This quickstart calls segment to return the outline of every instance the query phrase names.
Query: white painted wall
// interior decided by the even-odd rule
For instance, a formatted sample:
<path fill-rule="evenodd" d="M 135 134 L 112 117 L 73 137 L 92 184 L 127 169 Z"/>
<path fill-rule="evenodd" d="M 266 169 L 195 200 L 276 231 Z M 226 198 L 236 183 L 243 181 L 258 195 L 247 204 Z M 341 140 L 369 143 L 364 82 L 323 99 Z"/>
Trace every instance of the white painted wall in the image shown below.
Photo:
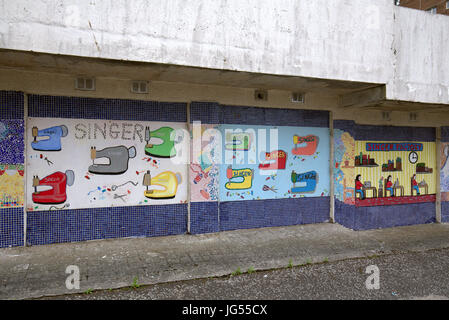
<path fill-rule="evenodd" d="M 52 1 L 0 0 L 0 48 L 92 57 L 182 65 L 231 70 L 387 84 L 387 98 L 420 102 L 448 103 L 448 75 L 447 42 L 443 45 L 448 30 L 449 18 L 394 6 L 392 0 L 221 0 L 80 0 Z M 426 51 L 430 52 L 426 59 L 428 64 L 432 65 L 432 71 L 427 73 L 423 61 Z M 444 69 L 436 71 L 436 65 L 441 65 Z"/>

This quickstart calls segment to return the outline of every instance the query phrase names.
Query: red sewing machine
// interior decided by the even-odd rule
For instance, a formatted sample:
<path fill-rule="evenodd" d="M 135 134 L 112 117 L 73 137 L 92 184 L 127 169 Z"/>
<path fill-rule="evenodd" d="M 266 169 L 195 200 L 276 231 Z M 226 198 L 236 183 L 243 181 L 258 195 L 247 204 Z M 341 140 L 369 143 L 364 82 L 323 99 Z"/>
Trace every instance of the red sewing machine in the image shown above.
<path fill-rule="evenodd" d="M 268 170 L 285 169 L 286 165 L 287 154 L 282 150 L 277 150 L 265 154 L 265 160 L 264 162 L 259 164 L 259 169 L 262 170 Z"/>
<path fill-rule="evenodd" d="M 64 202 L 67 200 L 66 189 L 66 185 L 71 186 L 74 182 L 74 173 L 72 170 L 68 170 L 64 173 L 60 172 L 59 171 L 47 176 L 43 179 L 39 180 L 38 176 L 33 176 L 33 186 L 35 190 L 32 195 L 33 202 L 41 204 L 59 204 Z M 51 189 L 43 191 L 37 191 L 37 186 L 50 186 Z"/>

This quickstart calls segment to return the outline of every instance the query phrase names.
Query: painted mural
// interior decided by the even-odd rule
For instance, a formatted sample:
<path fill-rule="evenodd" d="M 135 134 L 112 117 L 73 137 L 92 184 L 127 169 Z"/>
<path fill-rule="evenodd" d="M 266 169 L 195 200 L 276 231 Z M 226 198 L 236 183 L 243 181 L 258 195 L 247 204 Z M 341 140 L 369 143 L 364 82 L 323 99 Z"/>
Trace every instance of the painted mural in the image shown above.
<path fill-rule="evenodd" d="M 355 179 L 354 161 L 355 153 L 355 140 L 349 133 L 339 129 L 334 129 L 334 136 L 334 194 L 337 199 L 347 204 L 355 205 L 355 186 L 353 182 Z"/>
<path fill-rule="evenodd" d="M 27 150 L 27 162 L 29 173 L 27 177 L 28 192 L 27 197 L 27 211 L 97 207 L 181 203 L 187 202 L 187 162 L 189 137 L 184 124 L 175 123 L 94 120 L 76 119 L 29 118 L 28 133 L 30 146 Z"/>
<path fill-rule="evenodd" d="M 441 145 L 441 157 L 440 155 L 441 163 L 440 179 L 441 195 L 441 200 L 444 201 L 449 201 L 449 146 L 449 142 L 443 142 Z"/>
<path fill-rule="evenodd" d="M 354 180 L 355 190 L 355 202 L 357 206 L 369 206 L 402 204 L 435 201 L 436 183 L 436 178 L 434 170 L 436 164 L 435 160 L 436 144 L 432 142 L 380 142 L 356 141 L 356 146 L 354 162 L 356 176 Z"/>
<path fill-rule="evenodd" d="M 24 203 L 24 177 L 23 152 L 24 148 L 23 141 L 23 133 L 24 129 L 23 120 L 0 120 L 0 208 L 15 207 L 23 207 Z"/>
<path fill-rule="evenodd" d="M 5 164 L 23 164 L 24 162 L 23 156 L 24 150 L 24 135 L 24 124 L 23 120 L 15 120 L 10 119 L 6 120 L 0 120 L 0 163 Z"/>
<path fill-rule="evenodd" d="M 0 208 L 13 207 L 23 207 L 24 203 L 24 166 L 21 164 L 18 165 L 0 164 Z"/>
<path fill-rule="evenodd" d="M 192 130 L 199 130 L 199 132 L 192 133 L 191 164 L 190 162 L 191 202 L 218 201 L 219 175 L 219 169 L 220 153 L 219 149 L 221 146 L 220 135 L 216 125 L 200 125 Z"/>
<path fill-rule="evenodd" d="M 220 201 L 227 201 L 267 199 L 329 196 L 329 128 L 296 127 L 282 126 L 278 127 L 231 125 L 220 125 L 219 129 L 223 138 L 223 150 L 222 161 L 220 165 Z"/>

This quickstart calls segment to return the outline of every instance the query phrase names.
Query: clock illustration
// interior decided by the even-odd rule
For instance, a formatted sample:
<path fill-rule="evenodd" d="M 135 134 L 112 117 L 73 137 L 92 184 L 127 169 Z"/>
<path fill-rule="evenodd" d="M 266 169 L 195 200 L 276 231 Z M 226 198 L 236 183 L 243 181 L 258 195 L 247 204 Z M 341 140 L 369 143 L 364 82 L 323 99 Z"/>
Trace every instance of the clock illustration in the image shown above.
<path fill-rule="evenodd" d="M 417 153 L 413 151 L 414 152 L 410 152 L 409 155 L 409 159 L 410 163 L 414 164 L 418 161 L 418 157 Z"/>

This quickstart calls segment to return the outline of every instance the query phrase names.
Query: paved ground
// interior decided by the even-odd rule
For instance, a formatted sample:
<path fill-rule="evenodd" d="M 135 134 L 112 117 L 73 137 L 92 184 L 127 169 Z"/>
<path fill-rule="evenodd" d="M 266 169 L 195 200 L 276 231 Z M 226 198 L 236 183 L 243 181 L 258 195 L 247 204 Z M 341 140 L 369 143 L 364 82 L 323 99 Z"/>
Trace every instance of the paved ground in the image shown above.
<path fill-rule="evenodd" d="M 395 253 L 422 252 L 431 249 L 449 248 L 449 224 L 434 224 L 364 231 L 353 231 L 336 224 L 309 225 L 234 231 L 201 235 L 184 235 L 154 238 L 140 238 L 96 241 L 41 246 L 8 248 L 0 249 L 0 299 L 19 299 L 79 292 L 90 290 L 129 287 L 136 276 L 140 284 L 150 284 L 227 275 L 239 268 L 244 271 L 251 267 L 258 271 L 288 266 L 290 259 L 294 265 L 327 260 L 331 262 L 345 259 Z M 77 265 L 80 270 L 81 281 L 79 290 L 68 290 L 65 285 L 67 275 L 65 272 L 68 265 Z"/>
<path fill-rule="evenodd" d="M 85 299 L 91 300 L 120 299 L 132 300 L 137 299 L 152 300 L 156 299 L 219 300 L 239 300 L 254 299 L 261 300 L 338 299 L 381 299 L 385 300 L 408 299 L 441 299 L 448 300 L 449 294 L 449 249 L 440 249 L 415 253 L 395 254 L 369 258 L 351 259 L 335 262 L 313 264 L 288 268 L 218 278 L 200 279 L 170 283 L 151 285 L 143 287 L 101 291 L 95 291 L 89 294 L 79 294 L 54 297 L 44 299 L 76 300 Z M 368 290 L 365 283 L 370 273 L 366 274 L 366 268 L 372 265 L 379 267 L 379 289 Z"/>

